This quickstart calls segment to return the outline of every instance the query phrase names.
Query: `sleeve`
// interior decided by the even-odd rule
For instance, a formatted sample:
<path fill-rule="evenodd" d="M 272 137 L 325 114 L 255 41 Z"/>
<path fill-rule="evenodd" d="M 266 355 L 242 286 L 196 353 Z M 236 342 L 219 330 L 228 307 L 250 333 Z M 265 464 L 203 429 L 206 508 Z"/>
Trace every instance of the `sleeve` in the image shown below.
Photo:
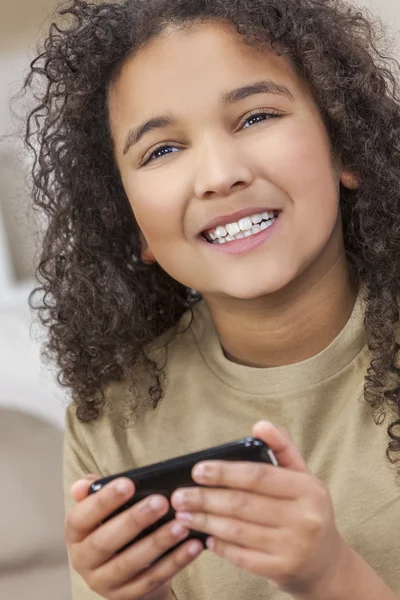
<path fill-rule="evenodd" d="M 65 508 L 67 513 L 73 505 L 74 501 L 70 493 L 70 489 L 73 483 L 84 476 L 89 473 L 98 474 L 102 476 L 84 440 L 80 429 L 80 425 L 75 414 L 75 407 L 72 403 L 68 408 L 66 414 L 66 425 L 64 441 L 64 460 L 63 471 Z M 102 600 L 102 597 L 91 590 L 87 585 L 84 580 L 70 565 L 72 600 Z"/>
<path fill-rule="evenodd" d="M 70 493 L 70 489 L 73 483 L 90 473 L 102 476 L 103 474 L 97 464 L 84 438 L 81 426 L 76 416 L 76 408 L 73 403 L 67 408 L 66 417 L 64 443 L 64 461 L 63 471 L 65 508 L 67 513 L 74 504 L 74 501 Z M 74 570 L 70 563 L 70 569 L 72 596 L 72 600 L 104 600 L 102 596 L 98 595 L 89 588 L 83 578 Z M 173 600 L 178 600 L 172 588 L 171 593 Z"/>

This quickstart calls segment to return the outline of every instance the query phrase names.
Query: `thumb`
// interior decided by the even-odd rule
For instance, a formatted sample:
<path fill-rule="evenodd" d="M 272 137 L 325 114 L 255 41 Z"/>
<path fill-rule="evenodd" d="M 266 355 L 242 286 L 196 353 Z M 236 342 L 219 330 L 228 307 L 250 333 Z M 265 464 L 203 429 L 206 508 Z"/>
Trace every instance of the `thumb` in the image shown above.
<path fill-rule="evenodd" d="M 279 428 L 269 421 L 259 421 L 253 426 L 252 430 L 253 436 L 265 442 L 273 452 L 277 460 L 280 467 L 302 472 L 309 472 L 303 459 L 286 430 Z"/>
<path fill-rule="evenodd" d="M 93 474 L 88 474 L 81 479 L 77 481 L 72 485 L 71 490 L 71 494 L 75 501 L 79 502 L 88 496 L 89 489 L 91 484 L 95 481 L 101 477 Z"/>

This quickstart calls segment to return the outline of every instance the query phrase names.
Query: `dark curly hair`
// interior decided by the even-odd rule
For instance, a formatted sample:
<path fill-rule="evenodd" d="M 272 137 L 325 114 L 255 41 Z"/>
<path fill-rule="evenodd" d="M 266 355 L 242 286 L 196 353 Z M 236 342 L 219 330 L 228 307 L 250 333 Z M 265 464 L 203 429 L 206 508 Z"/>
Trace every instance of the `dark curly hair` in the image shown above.
<path fill-rule="evenodd" d="M 126 58 L 173 23 L 182 26 L 196 21 L 223 20 L 232 24 L 247 45 L 269 44 L 278 54 L 286 56 L 312 91 L 328 131 L 334 152 L 341 157 L 344 164 L 361 175 L 361 187 L 355 191 L 340 188 L 345 246 L 349 263 L 366 289 L 365 324 L 371 360 L 365 382 L 365 397 L 377 422 L 382 423 L 390 413 L 388 457 L 393 463 L 400 459 L 400 381 L 399 345 L 396 340 L 396 325 L 399 319 L 400 263 L 400 107 L 397 86 L 398 63 L 377 48 L 380 26 L 340 0 L 132 0 L 98 4 L 75 0 L 58 13 L 66 21 L 52 24 L 42 52 L 33 62 L 24 89 L 34 89 L 37 104 L 28 117 L 26 141 L 34 153 L 33 201 L 46 219 L 46 230 L 38 270 L 39 283 L 31 300 L 49 331 L 47 354 L 57 359 L 60 383 L 71 388 L 80 421 L 96 420 L 105 402 L 106 384 L 129 377 L 134 384 L 133 366 L 141 359 L 151 376 L 149 394 L 154 408 L 162 396 L 162 370 L 150 358 L 146 349 L 155 338 L 177 324 L 178 320 L 199 298 L 159 268 L 141 263 L 139 231 L 115 163 L 108 119 L 107 92 Z"/>

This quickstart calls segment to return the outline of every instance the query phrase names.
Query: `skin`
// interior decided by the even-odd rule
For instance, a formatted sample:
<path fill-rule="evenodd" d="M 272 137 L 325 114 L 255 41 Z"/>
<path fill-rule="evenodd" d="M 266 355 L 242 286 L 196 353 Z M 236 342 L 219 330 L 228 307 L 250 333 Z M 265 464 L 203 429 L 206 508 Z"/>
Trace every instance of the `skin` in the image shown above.
<path fill-rule="evenodd" d="M 340 167 L 340 159 L 332 156 L 329 138 L 311 94 L 286 60 L 266 50 L 258 50 L 244 46 L 228 25 L 197 25 L 187 32 L 172 29 L 127 61 L 109 94 L 110 119 L 116 158 L 126 192 L 144 237 L 144 258 L 148 263 L 155 259 L 176 280 L 201 292 L 209 305 L 222 345 L 231 360 L 254 366 L 276 366 L 304 360 L 326 347 L 344 325 L 354 304 L 356 290 L 350 279 L 344 249 L 339 211 L 339 186 L 356 187 L 358 183 L 354 175 Z M 202 243 L 198 235 L 212 219 L 251 207 L 282 209 L 280 226 L 270 240 L 251 252 L 233 256 L 216 252 L 213 246 Z M 256 94 L 226 106 L 221 100 L 225 92 L 266 79 L 287 87 L 294 99 L 274 94 Z M 174 117 L 175 123 L 149 132 L 124 155 L 123 150 L 128 132 L 153 116 L 166 114 Z M 142 163 L 165 144 L 171 149 L 149 163 Z M 275 112 L 281 116 L 264 116 L 257 122 L 248 120 L 254 112 Z"/>
<path fill-rule="evenodd" d="M 182 569 L 193 561 L 203 548 L 200 542 L 185 542 L 176 550 L 153 566 L 150 565 L 166 551 L 187 537 L 189 528 L 175 521 L 171 522 L 119 554 L 114 554 L 133 539 L 144 529 L 158 520 L 168 512 L 168 502 L 164 496 L 152 496 L 142 501 L 105 523 L 99 526 L 102 521 L 134 495 L 133 481 L 126 479 L 117 479 L 92 496 L 88 494 L 91 483 L 100 477 L 96 475 L 88 475 L 85 479 L 79 480 L 72 486 L 71 493 L 76 503 L 67 514 L 65 528 L 65 535 L 72 567 L 81 575 L 91 589 L 108 600 L 172 600 L 170 589 L 170 580 Z M 154 500 L 159 501 L 157 506 L 151 505 Z"/>
<path fill-rule="evenodd" d="M 260 421 L 253 427 L 252 434 L 266 443 L 275 453 L 280 469 L 267 464 L 233 463 L 222 461 L 208 461 L 195 466 L 192 473 L 193 479 L 204 487 L 176 490 L 171 499 L 177 519 L 115 557 L 115 552 L 168 511 L 168 501 L 161 496 L 159 509 L 151 508 L 152 496 L 99 527 L 102 520 L 134 494 L 133 482 L 119 478 L 94 495 L 88 496 L 89 485 L 99 476 L 90 475 L 74 484 L 71 491 L 77 503 L 68 513 L 66 523 L 66 538 L 72 565 L 86 581 L 90 588 L 109 600 L 172 600 L 170 580 L 202 552 L 199 542 L 187 542 L 153 567 L 148 565 L 187 534 L 187 528 L 191 527 L 209 534 L 207 545 L 210 550 L 239 567 L 267 578 L 275 586 L 289 593 L 296 600 L 399 600 L 399 596 L 388 587 L 359 555 L 347 545 L 336 529 L 332 504 L 327 487 L 311 474 L 287 432 L 266 421 Z M 179 522 L 183 527 L 182 537 L 173 536 L 171 528 Z M 190 556 L 189 548 L 193 543 L 195 554 Z"/>
<path fill-rule="evenodd" d="M 260 421 L 253 428 L 253 434 L 272 448 L 281 468 L 263 464 L 210 461 L 196 465 L 192 473 L 194 480 L 206 488 L 181 489 L 175 492 L 171 500 L 177 519 L 186 525 L 209 534 L 207 545 L 209 549 L 237 566 L 267 578 L 274 585 L 299 600 L 399 600 L 399 596 L 388 587 L 359 555 L 348 546 L 336 529 L 332 502 L 325 484 L 311 474 L 287 432 L 266 421 Z M 224 485 L 225 489 L 215 489 Z"/>
<path fill-rule="evenodd" d="M 227 24 L 202 24 L 185 31 L 170 29 L 127 61 L 109 91 L 110 121 L 116 159 L 122 180 L 143 237 L 143 261 L 157 261 L 174 279 L 201 292 L 209 307 L 225 353 L 231 360 L 259 367 L 289 364 L 306 359 L 325 348 L 343 327 L 353 307 L 357 290 L 346 263 L 339 210 L 339 184 L 352 189 L 359 185 L 356 175 L 343 168 L 339 157 L 333 157 L 328 136 L 312 96 L 286 60 L 268 51 L 246 47 Z M 253 427 L 253 434 L 266 442 L 276 454 L 280 467 L 234 463 L 206 463 L 207 470 L 195 470 L 192 477 L 206 487 L 177 491 L 171 498 L 185 537 L 190 526 L 210 534 L 209 549 L 242 568 L 268 578 L 273 584 L 301 600 L 399 600 L 366 563 L 349 548 L 336 529 L 331 499 L 325 485 L 310 473 L 287 433 L 263 421 Z M 76 482 L 71 492 L 77 502 L 67 516 L 66 537 L 73 565 L 93 590 L 112 600 L 132 600 L 146 597 L 168 600 L 170 579 L 194 559 L 188 553 L 188 543 L 152 568 L 147 565 L 176 542 L 169 525 L 115 557 L 113 553 L 169 509 L 165 497 L 157 511 L 149 509 L 150 498 L 103 525 L 96 525 L 134 493 L 133 484 L 125 480 L 125 489 L 117 491 L 117 481 L 88 498 L 89 480 Z M 198 238 L 210 220 L 251 206 L 283 211 L 274 235 L 254 250 L 238 255 L 221 254 Z M 262 92 L 226 105 L 221 99 L 226 92 L 263 80 L 270 80 L 289 89 L 291 97 Z M 174 122 L 146 133 L 124 153 L 128 134 L 148 118 L 168 114 Z M 158 152 L 156 160 L 143 164 L 162 145 L 167 145 L 171 151 Z M 255 109 L 265 117 L 250 120 Z M 279 117 L 264 116 L 273 110 Z"/>

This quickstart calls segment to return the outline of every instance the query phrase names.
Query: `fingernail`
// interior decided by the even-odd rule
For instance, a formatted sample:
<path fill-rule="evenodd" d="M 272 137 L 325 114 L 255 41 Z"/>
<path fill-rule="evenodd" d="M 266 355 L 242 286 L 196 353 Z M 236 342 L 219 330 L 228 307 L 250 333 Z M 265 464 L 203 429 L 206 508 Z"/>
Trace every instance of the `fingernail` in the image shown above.
<path fill-rule="evenodd" d="M 73 484 L 71 487 L 71 493 L 74 493 L 74 491 L 84 485 L 87 486 L 88 482 L 89 481 L 85 479 L 81 479 L 73 483 Z"/>
<path fill-rule="evenodd" d="M 188 552 L 191 556 L 195 556 L 199 554 L 200 554 L 203 549 L 203 546 L 198 542 L 193 542 L 188 548 Z"/>
<path fill-rule="evenodd" d="M 211 537 L 208 537 L 206 541 L 206 545 L 208 549 L 213 550 L 214 550 L 215 546 L 215 539 Z"/>
<path fill-rule="evenodd" d="M 203 479 L 206 478 L 208 470 L 204 464 L 199 464 L 201 465 L 196 465 L 193 472 L 194 476 L 198 477 Z"/>
<path fill-rule="evenodd" d="M 121 479 L 123 480 L 118 480 L 115 485 L 115 490 L 116 490 L 118 494 L 124 495 L 128 494 L 131 490 L 131 485 L 129 481 L 125 479 Z"/>
<path fill-rule="evenodd" d="M 193 516 L 191 513 L 187 512 L 177 512 L 175 516 L 176 518 L 177 519 L 185 522 L 189 522 L 193 520 Z"/>
<path fill-rule="evenodd" d="M 158 510 L 162 508 L 164 504 L 163 499 L 159 497 L 154 497 L 150 499 L 149 504 L 151 509 L 154 510 Z"/>
<path fill-rule="evenodd" d="M 183 536 L 188 533 L 188 529 L 182 525 L 178 523 L 176 523 L 171 527 L 171 531 L 174 536 L 179 537 Z"/>
<path fill-rule="evenodd" d="M 182 508 L 185 502 L 185 493 L 182 491 L 178 491 L 174 493 L 173 501 L 176 506 L 181 506 Z"/>
<path fill-rule="evenodd" d="M 264 426 L 270 427 L 272 426 L 273 428 L 273 424 L 269 421 L 265 420 L 261 420 L 254 424 L 253 429 L 257 429 L 260 427 L 266 427 Z"/>

